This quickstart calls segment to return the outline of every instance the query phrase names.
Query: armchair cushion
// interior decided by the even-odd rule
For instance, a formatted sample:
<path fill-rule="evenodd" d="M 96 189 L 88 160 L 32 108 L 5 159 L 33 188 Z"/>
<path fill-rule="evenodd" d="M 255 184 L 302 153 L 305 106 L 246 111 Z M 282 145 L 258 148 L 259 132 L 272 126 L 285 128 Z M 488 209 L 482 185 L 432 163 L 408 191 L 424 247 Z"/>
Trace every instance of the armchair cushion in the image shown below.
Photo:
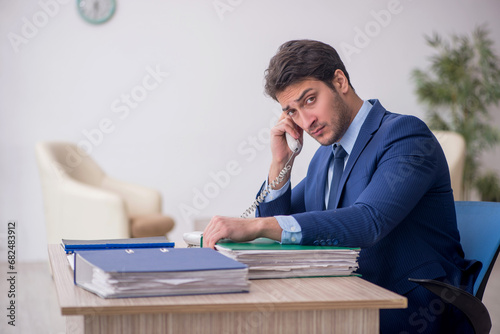
<path fill-rule="evenodd" d="M 142 237 L 161 236 L 166 234 L 172 229 L 174 225 L 174 221 L 171 217 L 160 214 L 148 214 L 131 218 L 131 237 Z"/>

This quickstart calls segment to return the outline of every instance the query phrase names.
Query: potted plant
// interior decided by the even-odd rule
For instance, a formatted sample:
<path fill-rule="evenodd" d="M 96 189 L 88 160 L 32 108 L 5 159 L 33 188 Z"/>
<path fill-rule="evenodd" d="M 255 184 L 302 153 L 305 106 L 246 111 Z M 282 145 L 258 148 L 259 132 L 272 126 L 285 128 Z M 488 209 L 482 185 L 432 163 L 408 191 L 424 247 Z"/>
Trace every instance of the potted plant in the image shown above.
<path fill-rule="evenodd" d="M 482 176 L 479 173 L 481 152 L 496 146 L 500 141 L 500 132 L 491 122 L 489 112 L 493 106 L 497 106 L 500 100 L 500 60 L 493 50 L 493 44 L 485 27 L 481 26 L 474 30 L 471 37 L 467 35 L 452 35 L 449 40 L 445 40 L 437 33 L 425 37 L 428 44 L 434 49 L 434 53 L 430 60 L 430 65 L 428 69 L 415 69 L 412 73 L 412 78 L 416 85 L 416 91 L 419 101 L 427 106 L 427 123 L 432 130 L 454 131 L 462 135 L 466 143 L 466 154 L 463 181 L 463 192 L 466 199 L 470 199 L 470 193 L 473 188 L 477 189 L 483 201 L 495 201 L 500 200 L 500 189 L 498 177 L 491 171 Z"/>

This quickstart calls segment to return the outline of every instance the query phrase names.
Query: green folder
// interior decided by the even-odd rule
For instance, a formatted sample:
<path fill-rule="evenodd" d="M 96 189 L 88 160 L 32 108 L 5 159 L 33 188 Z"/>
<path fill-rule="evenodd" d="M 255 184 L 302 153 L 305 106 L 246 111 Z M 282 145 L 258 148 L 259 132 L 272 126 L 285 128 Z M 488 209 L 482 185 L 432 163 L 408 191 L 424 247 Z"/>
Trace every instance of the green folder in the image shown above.
<path fill-rule="evenodd" d="M 333 276 L 350 276 L 354 275 L 359 276 L 358 274 L 353 273 L 358 267 L 357 258 L 359 255 L 360 248 L 341 247 L 335 246 L 291 245 L 284 244 L 268 239 L 261 238 L 254 241 L 241 243 L 225 241 L 216 243 L 216 249 L 223 254 L 249 266 L 249 279 L 276 278 L 316 277 Z"/>
<path fill-rule="evenodd" d="M 266 250 L 277 251 L 284 250 L 282 251 L 291 250 L 303 251 L 312 250 L 340 250 L 344 249 L 349 250 L 355 250 L 359 251 L 360 248 L 343 247 L 333 246 L 325 246 L 303 245 L 282 244 L 278 242 L 269 243 L 251 242 L 245 242 L 241 243 L 235 242 L 220 242 L 216 244 L 218 245 L 232 250 Z"/>

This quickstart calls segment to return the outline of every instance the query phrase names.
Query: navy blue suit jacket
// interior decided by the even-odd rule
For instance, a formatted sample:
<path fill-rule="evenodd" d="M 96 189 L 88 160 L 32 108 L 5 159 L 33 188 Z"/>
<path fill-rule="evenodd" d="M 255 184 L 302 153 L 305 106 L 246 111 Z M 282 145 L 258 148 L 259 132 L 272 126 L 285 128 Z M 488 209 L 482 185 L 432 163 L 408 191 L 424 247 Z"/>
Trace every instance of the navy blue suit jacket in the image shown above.
<path fill-rule="evenodd" d="M 324 194 L 331 146 L 320 146 L 310 163 L 307 175 L 298 185 L 273 201 L 260 204 L 256 216 L 292 215 L 300 224 L 302 231 L 302 244 L 313 244 L 361 247 L 358 272 L 367 280 L 400 294 L 405 294 L 417 286 L 408 281 L 407 277 L 439 279 L 471 291 L 480 266 L 479 262 L 465 260 L 458 232 L 448 166 L 443 152 L 435 137 L 424 123 L 416 117 L 396 114 L 387 111 L 378 100 L 370 100 L 373 105 L 362 127 L 345 167 L 337 197 L 337 209 L 325 210 Z"/>

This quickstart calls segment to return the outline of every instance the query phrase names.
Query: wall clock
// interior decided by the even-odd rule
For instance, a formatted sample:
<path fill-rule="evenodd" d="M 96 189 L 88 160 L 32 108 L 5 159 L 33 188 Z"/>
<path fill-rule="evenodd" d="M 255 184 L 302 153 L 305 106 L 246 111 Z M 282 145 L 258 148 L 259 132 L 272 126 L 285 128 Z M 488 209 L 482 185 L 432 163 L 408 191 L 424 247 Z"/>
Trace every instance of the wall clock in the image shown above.
<path fill-rule="evenodd" d="M 88 22 L 94 24 L 98 24 L 103 23 L 109 20 L 113 15 L 115 11 L 116 5 L 116 0 L 77 0 L 77 5 L 78 11 L 82 18 Z"/>

